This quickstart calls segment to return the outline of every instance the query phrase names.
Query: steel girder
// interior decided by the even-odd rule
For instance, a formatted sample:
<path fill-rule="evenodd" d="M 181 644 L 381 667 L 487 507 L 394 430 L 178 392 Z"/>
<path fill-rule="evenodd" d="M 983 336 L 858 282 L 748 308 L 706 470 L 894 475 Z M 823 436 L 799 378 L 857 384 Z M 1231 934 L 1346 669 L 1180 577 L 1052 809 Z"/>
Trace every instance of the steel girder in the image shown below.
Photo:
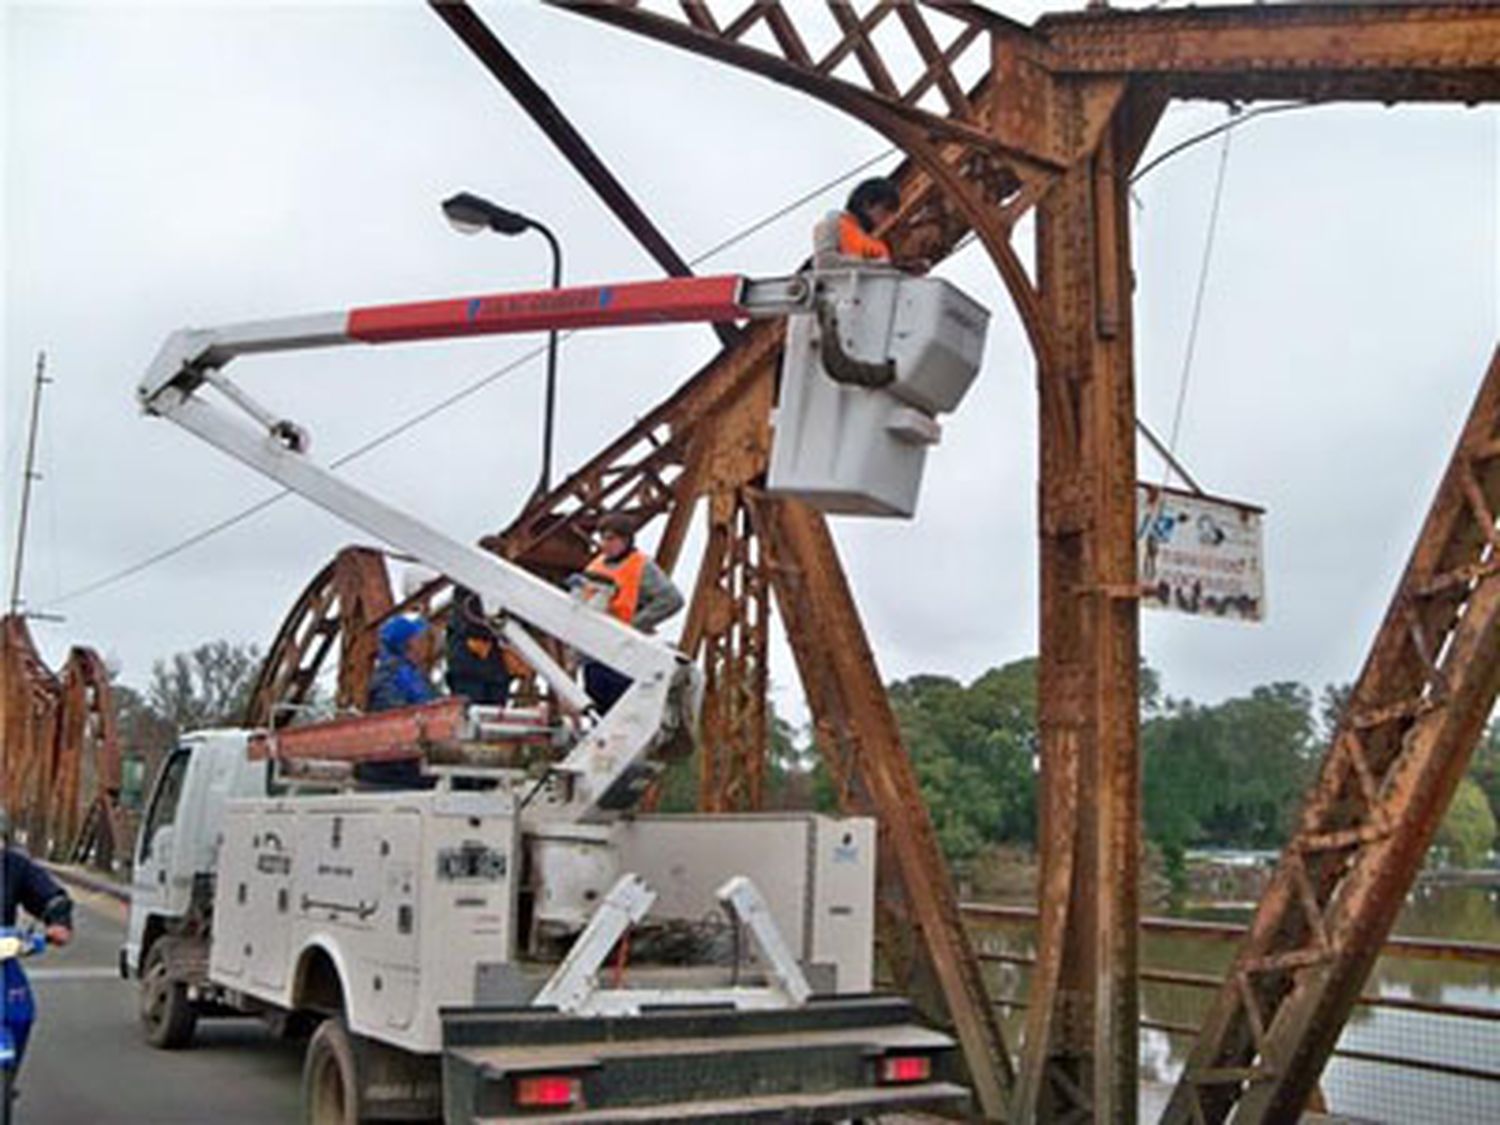
<path fill-rule="evenodd" d="M 743 489 L 722 489 L 708 495 L 708 542 L 703 556 L 682 643 L 683 650 L 700 658 L 704 669 L 704 695 L 700 735 L 698 808 L 705 812 L 751 812 L 763 807 L 768 739 L 768 582 L 764 544 L 752 531 L 750 509 Z"/>
<path fill-rule="evenodd" d="M 1010 1058 L 996 1024 L 981 973 L 959 913 L 956 895 L 911 763 L 827 525 L 821 514 L 796 501 L 756 496 L 750 509 L 770 560 L 771 580 L 814 720 L 818 745 L 838 789 L 841 809 L 877 817 L 881 848 L 880 903 L 885 960 L 933 1015 L 945 1009 L 963 1048 L 976 1093 L 985 1116 L 1000 1117 L 1013 1077 Z"/>
<path fill-rule="evenodd" d="M 1361 2 L 1308 3 L 1119 11 L 1099 10 L 1043 16 L 1034 29 L 1048 45 L 1047 68 L 1056 76 L 1123 75 L 1159 86 L 1171 97 L 1243 101 L 1259 99 L 1406 101 L 1482 102 L 1500 98 L 1500 7 L 1480 1 Z"/>

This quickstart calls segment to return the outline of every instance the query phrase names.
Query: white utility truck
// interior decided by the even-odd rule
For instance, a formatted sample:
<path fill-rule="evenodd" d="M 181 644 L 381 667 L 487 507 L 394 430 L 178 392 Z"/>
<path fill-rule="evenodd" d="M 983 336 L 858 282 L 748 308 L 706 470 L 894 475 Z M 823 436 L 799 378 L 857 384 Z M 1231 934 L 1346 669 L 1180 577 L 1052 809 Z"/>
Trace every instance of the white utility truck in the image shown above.
<path fill-rule="evenodd" d="M 967 1101 L 952 1040 L 915 1023 L 905 1001 L 871 994 L 876 839 L 872 821 L 798 813 L 722 816 L 637 815 L 632 809 L 666 758 L 691 749 L 700 683 L 688 659 L 495 556 L 457 541 L 344 482 L 310 459 L 306 431 L 269 411 L 222 372 L 240 354 L 497 332 L 770 315 L 792 315 L 776 427 L 771 486 L 835 510 L 909 514 L 939 411 L 954 409 L 977 371 L 988 314 L 946 283 L 873 268 L 758 282 L 736 277 L 680 280 L 434 301 L 173 334 L 140 387 L 141 404 L 476 592 L 494 625 L 546 685 L 542 707 L 472 707 L 463 698 L 273 730 L 212 730 L 189 735 L 163 761 L 141 826 L 123 974 L 140 978 L 142 1023 L 153 1045 L 183 1047 L 203 1015 L 260 1013 L 283 1033 L 311 1032 L 303 1074 L 305 1118 L 317 1123 L 440 1117 L 445 1121 L 839 1120 L 914 1106 L 962 1106 Z M 539 634 L 628 675 L 631 686 L 602 716 Z M 395 790 L 362 783 L 361 765 L 395 759 L 420 762 L 421 784 Z M 209 388 L 250 418 L 246 423 L 200 393 Z"/>

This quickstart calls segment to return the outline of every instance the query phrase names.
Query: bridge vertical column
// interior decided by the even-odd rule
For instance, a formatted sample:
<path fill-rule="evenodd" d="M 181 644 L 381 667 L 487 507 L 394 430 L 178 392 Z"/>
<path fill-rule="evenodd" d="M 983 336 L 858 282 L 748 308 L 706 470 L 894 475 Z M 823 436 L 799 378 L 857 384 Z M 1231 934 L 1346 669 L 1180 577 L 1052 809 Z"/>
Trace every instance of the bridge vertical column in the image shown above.
<path fill-rule="evenodd" d="M 1117 107 L 1091 156 L 1076 161 L 1038 205 L 1037 233 L 1039 297 L 1055 334 L 1053 364 L 1040 375 L 1041 743 L 1042 747 L 1040 952 L 1030 1005 L 1020 1107 L 1022 1120 L 1135 1122 L 1138 1057 L 1137 945 L 1139 848 L 1138 613 L 1134 535 L 1136 474 L 1127 173 L 1143 141 L 1133 126 L 1134 104 L 1128 97 Z M 1083 91 L 1065 87 L 1057 91 L 1058 150 L 1085 153 Z"/>

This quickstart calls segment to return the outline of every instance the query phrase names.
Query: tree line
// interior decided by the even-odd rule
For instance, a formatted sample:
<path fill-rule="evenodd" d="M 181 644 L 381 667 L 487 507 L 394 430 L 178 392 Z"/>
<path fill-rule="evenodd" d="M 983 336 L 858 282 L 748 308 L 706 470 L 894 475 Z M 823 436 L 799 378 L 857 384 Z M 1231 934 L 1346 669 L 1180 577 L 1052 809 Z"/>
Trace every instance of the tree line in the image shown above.
<path fill-rule="evenodd" d="M 1287 838 L 1349 695 L 1349 685 L 1329 685 L 1316 697 L 1303 683 L 1279 682 L 1253 687 L 1248 694 L 1209 704 L 1165 696 L 1155 670 L 1143 666 L 1141 678 L 1142 803 L 1145 835 L 1161 852 L 1169 875 L 1179 872 L 1188 848 L 1277 849 Z M 984 673 L 967 686 L 947 676 L 919 675 L 891 684 L 889 692 L 945 852 L 957 864 L 972 860 L 986 848 L 1008 844 L 1036 844 L 1037 659 L 1027 658 Z M 1484 865 L 1497 839 L 1496 809 L 1500 809 L 1500 724 L 1490 724 L 1433 842 L 1447 861 L 1464 868 Z"/>

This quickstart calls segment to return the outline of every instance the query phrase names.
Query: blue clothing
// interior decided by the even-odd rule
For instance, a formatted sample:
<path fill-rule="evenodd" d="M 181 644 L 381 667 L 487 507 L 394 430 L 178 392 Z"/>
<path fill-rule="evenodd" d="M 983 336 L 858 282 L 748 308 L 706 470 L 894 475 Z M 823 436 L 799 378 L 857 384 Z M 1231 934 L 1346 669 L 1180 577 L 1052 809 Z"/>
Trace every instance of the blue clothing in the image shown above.
<path fill-rule="evenodd" d="M 72 926 L 72 902 L 68 895 L 50 874 L 22 851 L 6 846 L 3 852 L 3 867 L 0 871 L 0 926 L 14 927 L 21 909 L 46 925 Z M 0 1010 L 5 1030 L 9 1033 L 15 1057 L 7 1066 L 13 1070 L 18 1070 L 35 1016 L 35 1005 L 25 972 L 17 960 L 6 960 L 0 970 Z"/>
<path fill-rule="evenodd" d="M 408 658 L 382 656 L 378 659 L 371 685 L 368 711 L 376 712 L 428 702 L 434 697 L 433 689 L 419 668 Z"/>
<path fill-rule="evenodd" d="M 8 1035 L 10 1041 L 8 1045 L 13 1056 L 4 1066 L 13 1072 L 19 1070 L 31 1029 L 35 1019 L 35 1003 L 26 975 L 17 959 L 0 962 L 0 1015 L 0 1039 Z"/>
<path fill-rule="evenodd" d="M 368 711 L 376 712 L 428 702 L 434 697 L 434 692 L 424 673 L 409 656 L 408 647 L 411 641 L 426 631 L 426 623 L 418 618 L 399 616 L 386 621 L 379 632 L 380 650 L 370 688 Z"/>

